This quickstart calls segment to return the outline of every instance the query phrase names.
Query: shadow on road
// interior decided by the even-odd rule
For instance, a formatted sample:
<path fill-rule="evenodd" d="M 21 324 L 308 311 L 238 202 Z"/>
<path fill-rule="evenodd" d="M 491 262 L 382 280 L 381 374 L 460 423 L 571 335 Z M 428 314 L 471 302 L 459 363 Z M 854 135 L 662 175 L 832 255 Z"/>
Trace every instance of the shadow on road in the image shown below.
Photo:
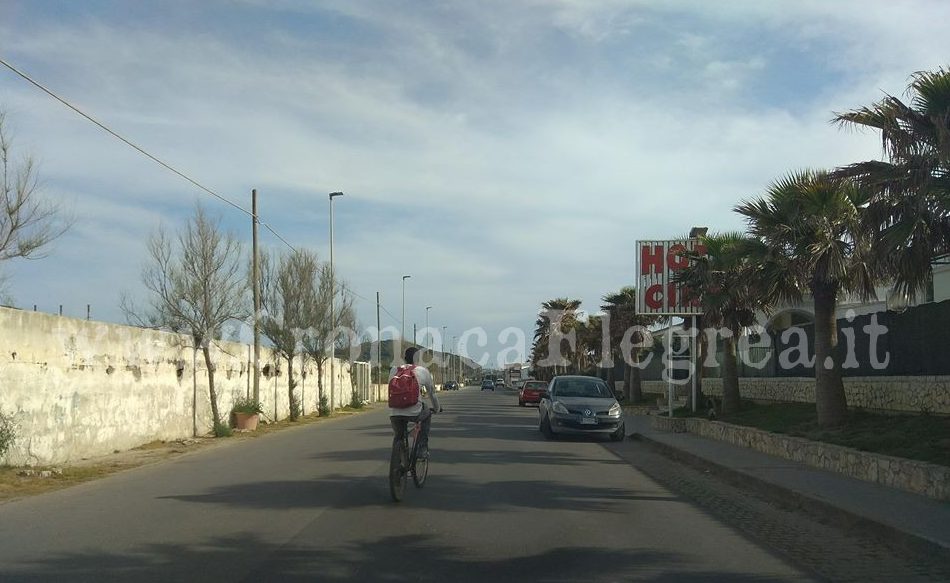
<path fill-rule="evenodd" d="M 547 582 L 634 580 L 652 583 L 690 583 L 727 581 L 734 583 L 778 583 L 789 580 L 697 569 L 680 553 L 574 546 L 555 548 L 541 553 L 490 559 L 473 557 L 431 536 L 411 534 L 332 543 L 321 540 L 276 544 L 263 540 L 252 532 L 206 540 L 194 545 L 154 544 L 113 553 L 67 553 L 0 568 L 0 578 L 7 583 L 59 580 L 80 581 L 133 581 L 137 583 L 152 581 L 351 581 L 372 582 L 433 581 L 474 582 L 530 581 Z"/>
<path fill-rule="evenodd" d="M 457 449 L 439 446 L 438 436 L 432 439 L 433 464 L 481 464 L 504 465 L 537 464 L 545 465 L 572 466 L 592 463 L 610 465 L 629 465 L 624 461 L 615 457 L 594 459 L 567 453 L 529 450 Z M 387 459 L 388 450 L 375 449 L 335 451 L 316 454 L 312 457 L 319 460 L 344 462 L 365 461 L 382 461 Z"/>
<path fill-rule="evenodd" d="M 548 510 L 563 509 L 578 511 L 601 512 L 616 512 L 619 505 L 632 500 L 654 501 L 660 503 L 676 502 L 680 499 L 672 495 L 640 494 L 632 490 L 591 485 L 582 485 L 536 480 L 493 481 L 476 483 L 449 476 L 431 476 L 424 495 L 409 492 L 408 501 L 413 508 L 453 512 L 480 512 L 511 509 L 517 507 Z M 375 507 L 400 508 L 389 500 L 386 476 L 358 479 L 338 475 L 312 481 L 263 481 L 217 487 L 203 494 L 160 497 L 190 503 L 223 505 L 238 508 L 279 510 L 333 508 L 338 509 Z"/>

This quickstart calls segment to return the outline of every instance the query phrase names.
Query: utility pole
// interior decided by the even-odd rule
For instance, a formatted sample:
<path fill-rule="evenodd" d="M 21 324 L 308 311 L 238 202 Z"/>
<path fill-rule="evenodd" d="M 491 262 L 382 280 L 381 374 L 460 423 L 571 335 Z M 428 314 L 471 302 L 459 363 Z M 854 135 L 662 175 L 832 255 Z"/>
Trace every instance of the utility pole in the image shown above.
<path fill-rule="evenodd" d="M 381 374 L 381 346 L 382 342 L 381 331 L 380 308 L 380 292 L 376 291 L 376 297 L 377 303 L 376 307 L 377 325 L 377 383 L 380 384 L 382 379 Z M 378 398 L 378 390 L 375 386 L 373 390 L 377 393 L 375 398 Z"/>
<path fill-rule="evenodd" d="M 253 320 L 253 340 L 254 344 L 253 363 L 253 400 L 259 403 L 260 397 L 260 332 L 259 321 L 261 308 L 258 239 L 257 190 L 252 188 L 252 281 L 254 311 Z"/>
<path fill-rule="evenodd" d="M 425 323 L 426 321 L 425 329 L 425 333 L 427 336 L 427 341 L 426 348 L 432 349 L 433 347 L 429 341 L 430 337 L 429 328 L 429 318 L 428 320 L 429 311 L 433 306 L 426 306 L 425 311 Z"/>

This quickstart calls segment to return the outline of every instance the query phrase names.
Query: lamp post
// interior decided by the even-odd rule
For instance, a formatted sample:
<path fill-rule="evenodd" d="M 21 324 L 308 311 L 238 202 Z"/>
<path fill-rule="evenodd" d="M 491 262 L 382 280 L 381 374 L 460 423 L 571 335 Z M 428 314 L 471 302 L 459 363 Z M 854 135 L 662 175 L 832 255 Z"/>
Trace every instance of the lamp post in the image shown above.
<path fill-rule="evenodd" d="M 453 381 L 461 382 L 459 377 L 461 376 L 457 366 L 458 362 L 457 358 L 454 358 L 454 352 L 453 354 L 453 358 L 449 359 L 452 364 L 452 371 Z M 452 351 L 457 351 L 457 336 L 453 336 L 453 341 L 451 347 Z"/>
<path fill-rule="evenodd" d="M 405 280 L 411 278 L 411 275 L 403 275 L 402 278 L 402 325 L 401 336 L 402 334 L 401 342 L 405 342 Z"/>
<path fill-rule="evenodd" d="M 330 301 L 329 310 L 331 330 L 330 345 L 330 397 L 329 402 L 331 412 L 334 407 L 335 383 L 334 362 L 335 354 L 335 340 L 336 324 L 334 310 L 335 298 L 333 238 L 334 225 L 333 214 L 333 199 L 337 197 L 343 196 L 343 192 L 331 192 L 329 195 L 329 218 L 330 262 Z"/>
<path fill-rule="evenodd" d="M 444 343 L 444 339 L 447 327 L 448 326 L 441 326 L 442 334 L 440 337 L 440 364 L 441 378 L 443 386 L 445 382 L 445 364 Z"/>
<path fill-rule="evenodd" d="M 428 320 L 429 310 L 433 307 L 431 306 L 426 306 L 425 311 L 425 317 L 426 329 L 425 333 L 429 336 L 429 318 Z M 427 347 L 431 350 L 432 346 L 427 343 Z M 429 340 L 430 338 L 431 340 L 431 334 L 430 336 Z"/>

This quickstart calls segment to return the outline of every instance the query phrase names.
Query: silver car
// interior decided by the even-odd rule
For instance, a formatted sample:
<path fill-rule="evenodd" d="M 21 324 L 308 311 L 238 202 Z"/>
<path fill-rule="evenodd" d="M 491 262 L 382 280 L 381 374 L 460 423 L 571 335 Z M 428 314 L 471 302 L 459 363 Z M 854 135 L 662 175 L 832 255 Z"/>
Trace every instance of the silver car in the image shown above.
<path fill-rule="evenodd" d="M 553 379 L 541 397 L 539 408 L 539 429 L 549 440 L 559 434 L 590 435 L 608 435 L 613 441 L 621 441 L 625 436 L 625 427 L 622 407 L 604 381 L 596 377 L 578 376 L 560 376 Z"/>

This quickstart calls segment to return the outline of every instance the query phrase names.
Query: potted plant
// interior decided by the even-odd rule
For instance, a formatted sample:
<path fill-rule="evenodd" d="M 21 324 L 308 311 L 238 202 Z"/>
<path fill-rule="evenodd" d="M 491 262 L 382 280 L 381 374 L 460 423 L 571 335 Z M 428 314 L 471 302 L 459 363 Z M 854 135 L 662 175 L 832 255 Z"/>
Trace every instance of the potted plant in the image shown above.
<path fill-rule="evenodd" d="M 232 407 L 232 413 L 234 417 L 234 424 L 236 429 L 240 430 L 255 431 L 263 410 L 259 402 L 249 397 L 241 397 L 236 400 Z"/>

